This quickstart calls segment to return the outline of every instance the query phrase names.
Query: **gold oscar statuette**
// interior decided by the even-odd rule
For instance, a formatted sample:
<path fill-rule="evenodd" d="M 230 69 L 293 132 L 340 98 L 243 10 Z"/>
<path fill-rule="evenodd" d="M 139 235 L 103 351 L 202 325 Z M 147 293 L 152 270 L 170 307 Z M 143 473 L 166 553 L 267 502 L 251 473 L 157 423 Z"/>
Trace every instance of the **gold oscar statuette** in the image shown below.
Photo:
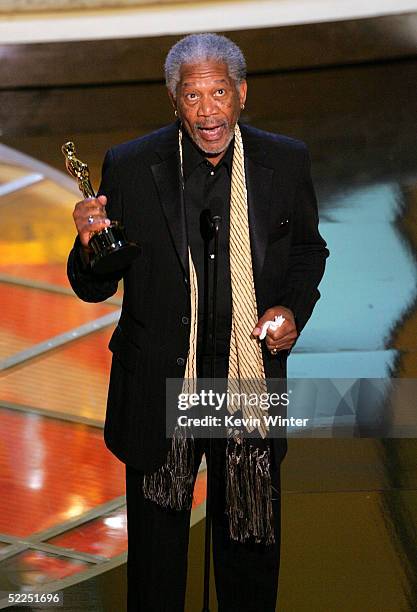
<path fill-rule="evenodd" d="M 99 231 L 93 232 L 89 241 L 89 246 L 91 251 L 90 264 L 95 273 L 102 274 L 107 274 L 115 272 L 128 266 L 132 260 L 136 258 L 140 251 L 139 246 L 127 239 L 123 226 L 117 221 L 111 221 L 110 225 Z M 76 150 L 73 142 L 67 142 L 60 148 L 65 158 L 66 169 L 70 175 L 77 179 L 78 186 L 84 198 L 96 197 L 95 193 L 90 181 L 89 169 L 87 164 L 81 161 L 75 156 Z"/>

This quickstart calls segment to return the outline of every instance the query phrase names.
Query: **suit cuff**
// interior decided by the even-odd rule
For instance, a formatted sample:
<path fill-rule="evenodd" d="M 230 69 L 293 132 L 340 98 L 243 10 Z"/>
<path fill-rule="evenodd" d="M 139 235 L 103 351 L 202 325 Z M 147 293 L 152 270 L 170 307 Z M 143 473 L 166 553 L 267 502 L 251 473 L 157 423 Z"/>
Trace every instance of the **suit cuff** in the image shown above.
<path fill-rule="evenodd" d="M 85 277 L 91 277 L 92 273 L 90 264 L 86 262 L 83 253 L 83 248 L 81 244 L 78 235 L 77 237 L 72 250 L 69 256 L 68 263 L 68 273 L 71 278 L 75 280 L 76 278 Z"/>

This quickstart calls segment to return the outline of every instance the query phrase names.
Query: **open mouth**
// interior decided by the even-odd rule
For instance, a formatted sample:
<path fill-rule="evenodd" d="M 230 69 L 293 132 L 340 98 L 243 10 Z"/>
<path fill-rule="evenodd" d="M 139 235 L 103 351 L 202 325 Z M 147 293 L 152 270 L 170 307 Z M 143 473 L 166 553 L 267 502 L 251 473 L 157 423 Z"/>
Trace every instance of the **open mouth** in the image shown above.
<path fill-rule="evenodd" d="M 204 140 L 212 141 L 219 139 L 222 135 L 225 127 L 224 123 L 216 126 L 197 126 L 198 131 Z"/>

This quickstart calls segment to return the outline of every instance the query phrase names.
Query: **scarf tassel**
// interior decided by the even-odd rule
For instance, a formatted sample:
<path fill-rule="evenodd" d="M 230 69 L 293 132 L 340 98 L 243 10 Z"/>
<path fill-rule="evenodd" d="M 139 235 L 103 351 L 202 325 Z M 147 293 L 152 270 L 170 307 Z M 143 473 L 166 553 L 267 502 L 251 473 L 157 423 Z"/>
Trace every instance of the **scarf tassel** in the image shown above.
<path fill-rule="evenodd" d="M 262 450 L 253 446 L 248 443 L 232 439 L 228 441 L 226 456 L 226 511 L 229 521 L 229 530 L 231 539 L 243 543 L 251 539 L 258 543 L 269 545 L 273 544 L 275 540 L 273 525 L 272 498 L 272 490 L 270 472 L 270 453 L 269 448 Z"/>
<path fill-rule="evenodd" d="M 173 435 L 171 447 L 168 454 L 166 463 L 153 473 L 144 475 L 143 482 L 143 493 L 145 498 L 156 503 L 162 507 L 177 510 L 187 510 L 191 508 L 193 495 L 194 477 L 194 440 L 189 438 L 183 428 L 177 427 Z"/>

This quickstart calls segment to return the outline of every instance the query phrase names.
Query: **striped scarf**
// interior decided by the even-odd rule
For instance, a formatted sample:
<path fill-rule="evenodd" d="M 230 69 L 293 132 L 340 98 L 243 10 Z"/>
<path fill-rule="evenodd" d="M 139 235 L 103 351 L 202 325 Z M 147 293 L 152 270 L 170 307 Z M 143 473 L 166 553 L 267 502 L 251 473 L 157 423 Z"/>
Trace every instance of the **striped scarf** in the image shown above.
<path fill-rule="evenodd" d="M 225 510 L 229 520 L 229 533 L 232 540 L 243 542 L 250 540 L 270 544 L 274 542 L 270 469 L 270 447 L 266 437 L 268 432 L 263 419 L 265 412 L 259 406 L 238 402 L 236 398 L 247 397 L 255 393 L 259 396 L 267 391 L 261 345 L 251 334 L 258 318 L 251 254 L 243 144 L 240 129 L 236 123 L 234 134 L 235 138 L 231 182 L 230 209 L 230 233 L 229 240 L 232 301 L 232 319 L 228 379 L 228 396 L 232 398 L 226 407 L 231 414 L 241 409 L 243 418 L 249 423 L 258 418 L 258 437 L 245 438 L 245 430 L 232 428 L 227 431 L 226 454 L 226 491 Z M 186 431 L 176 427 L 166 463 L 155 472 L 144 475 L 143 488 L 144 496 L 162 506 L 179 510 L 191 508 L 194 480 L 194 440 L 186 435 Z M 188 394 L 195 392 L 197 379 L 196 358 L 198 310 L 198 291 L 197 276 L 189 247 L 188 252 L 190 280 L 191 318 L 189 349 L 182 392 Z M 179 129 L 179 145 L 182 176 L 182 133 Z M 253 433 L 254 427 L 247 425 L 247 433 Z"/>

